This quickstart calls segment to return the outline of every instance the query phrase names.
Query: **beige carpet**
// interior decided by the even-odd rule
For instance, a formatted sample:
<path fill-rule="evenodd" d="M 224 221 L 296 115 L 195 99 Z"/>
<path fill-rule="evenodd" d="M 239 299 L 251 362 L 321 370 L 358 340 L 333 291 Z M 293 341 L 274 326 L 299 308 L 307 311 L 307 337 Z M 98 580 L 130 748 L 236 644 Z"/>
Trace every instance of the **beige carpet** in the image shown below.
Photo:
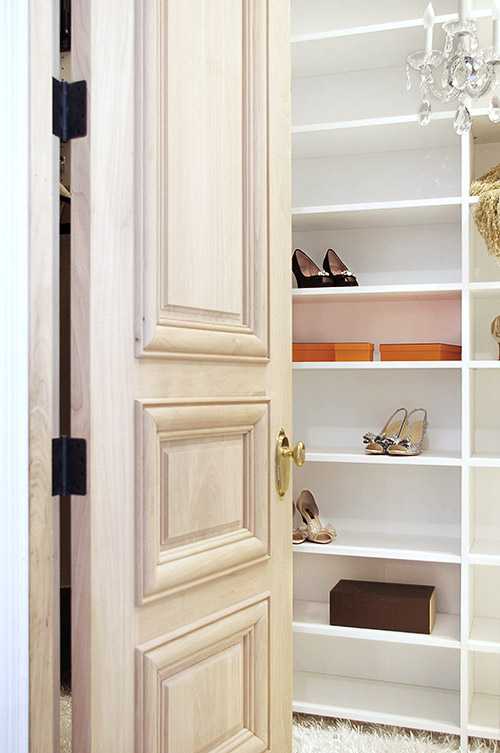
<path fill-rule="evenodd" d="M 459 750 L 459 737 L 449 736 L 413 731 L 378 725 L 365 725 L 339 720 L 295 714 L 293 724 L 293 740 L 292 753 L 451 753 Z M 61 690 L 61 753 L 71 753 L 71 695 L 67 690 Z M 472 739 L 469 750 L 473 753 L 500 753 L 500 746 L 497 742 Z"/>
<path fill-rule="evenodd" d="M 460 741 L 458 736 L 429 733 L 379 725 L 367 725 L 346 721 L 295 714 L 293 729 L 293 753 L 450 753 L 460 750 Z M 500 747 L 498 742 L 472 739 L 469 749 L 473 753 L 500 753 Z"/>
<path fill-rule="evenodd" d="M 60 739 L 60 753 L 71 753 L 71 723 L 72 719 L 71 700 L 71 694 L 69 690 L 61 688 L 60 703 L 60 726 L 61 730 Z"/>

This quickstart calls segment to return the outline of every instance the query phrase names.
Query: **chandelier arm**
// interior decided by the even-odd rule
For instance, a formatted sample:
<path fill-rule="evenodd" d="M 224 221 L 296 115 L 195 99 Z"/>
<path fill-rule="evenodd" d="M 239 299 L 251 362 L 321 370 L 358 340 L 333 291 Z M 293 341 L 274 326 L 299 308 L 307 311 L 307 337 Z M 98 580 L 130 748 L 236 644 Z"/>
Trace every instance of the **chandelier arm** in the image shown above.
<path fill-rule="evenodd" d="M 486 95 L 492 86 L 492 79 L 489 79 L 481 88 L 480 90 L 476 89 L 472 89 L 468 84 L 465 88 L 465 92 L 473 99 L 478 99 Z"/>
<path fill-rule="evenodd" d="M 459 90 L 454 88 L 450 89 L 447 91 L 440 89 L 432 82 L 427 82 L 427 86 L 432 95 L 437 99 L 444 103 L 449 102 L 456 98 L 459 94 Z"/>

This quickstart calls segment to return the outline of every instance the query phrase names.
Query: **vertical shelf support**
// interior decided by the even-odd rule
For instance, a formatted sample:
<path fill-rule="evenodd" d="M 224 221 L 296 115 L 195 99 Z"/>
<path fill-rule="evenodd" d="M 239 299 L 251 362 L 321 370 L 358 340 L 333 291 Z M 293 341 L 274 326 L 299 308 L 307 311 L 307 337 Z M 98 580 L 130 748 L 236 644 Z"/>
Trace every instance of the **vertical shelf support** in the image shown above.
<path fill-rule="evenodd" d="M 468 558 L 470 546 L 470 470 L 469 466 L 470 450 L 470 366 L 471 352 L 470 265 L 469 219 L 470 215 L 469 190 L 471 173 L 472 134 L 468 132 L 461 137 L 461 210 L 462 308 L 461 314 L 462 324 L 462 377 L 461 381 L 462 399 L 461 431 L 462 457 L 461 490 L 461 637 L 460 684 L 461 752 L 467 753 L 468 747 L 469 685 L 468 648 L 469 622 L 469 573 Z"/>

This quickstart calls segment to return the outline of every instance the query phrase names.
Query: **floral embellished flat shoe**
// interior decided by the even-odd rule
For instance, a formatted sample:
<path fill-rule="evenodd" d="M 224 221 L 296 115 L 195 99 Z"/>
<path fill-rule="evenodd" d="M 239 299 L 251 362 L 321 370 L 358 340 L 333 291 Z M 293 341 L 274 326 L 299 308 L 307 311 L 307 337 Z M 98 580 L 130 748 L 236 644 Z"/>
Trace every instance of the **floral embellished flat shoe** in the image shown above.
<path fill-rule="evenodd" d="M 363 436 L 363 440 L 366 445 L 365 450 L 365 454 L 382 454 L 386 453 L 389 446 L 397 443 L 399 439 L 406 422 L 408 414 L 406 408 L 399 408 L 392 414 L 379 434 L 368 432 Z M 400 417 L 394 420 L 398 413 L 402 413 Z"/>
<path fill-rule="evenodd" d="M 324 544 L 331 543 L 337 534 L 335 528 L 330 524 L 322 525 L 319 519 L 319 512 L 317 504 L 312 493 L 308 490 L 303 490 L 300 494 L 297 500 L 297 509 L 301 516 L 304 522 L 304 526 L 299 529 L 305 529 L 307 539 L 315 543 Z"/>

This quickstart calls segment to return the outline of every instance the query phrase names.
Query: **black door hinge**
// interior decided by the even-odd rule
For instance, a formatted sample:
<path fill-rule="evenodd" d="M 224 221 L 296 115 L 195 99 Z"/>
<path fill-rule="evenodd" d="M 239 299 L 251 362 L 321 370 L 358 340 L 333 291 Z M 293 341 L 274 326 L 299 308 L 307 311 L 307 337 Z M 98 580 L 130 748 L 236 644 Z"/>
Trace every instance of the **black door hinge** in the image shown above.
<path fill-rule="evenodd" d="M 70 83 L 53 78 L 53 134 L 58 137 L 64 144 L 71 139 L 87 136 L 87 84 L 85 80 Z"/>
<path fill-rule="evenodd" d="M 62 437 L 52 439 L 52 496 L 81 495 L 86 495 L 87 482 L 86 463 L 86 440 L 79 438 Z"/>

